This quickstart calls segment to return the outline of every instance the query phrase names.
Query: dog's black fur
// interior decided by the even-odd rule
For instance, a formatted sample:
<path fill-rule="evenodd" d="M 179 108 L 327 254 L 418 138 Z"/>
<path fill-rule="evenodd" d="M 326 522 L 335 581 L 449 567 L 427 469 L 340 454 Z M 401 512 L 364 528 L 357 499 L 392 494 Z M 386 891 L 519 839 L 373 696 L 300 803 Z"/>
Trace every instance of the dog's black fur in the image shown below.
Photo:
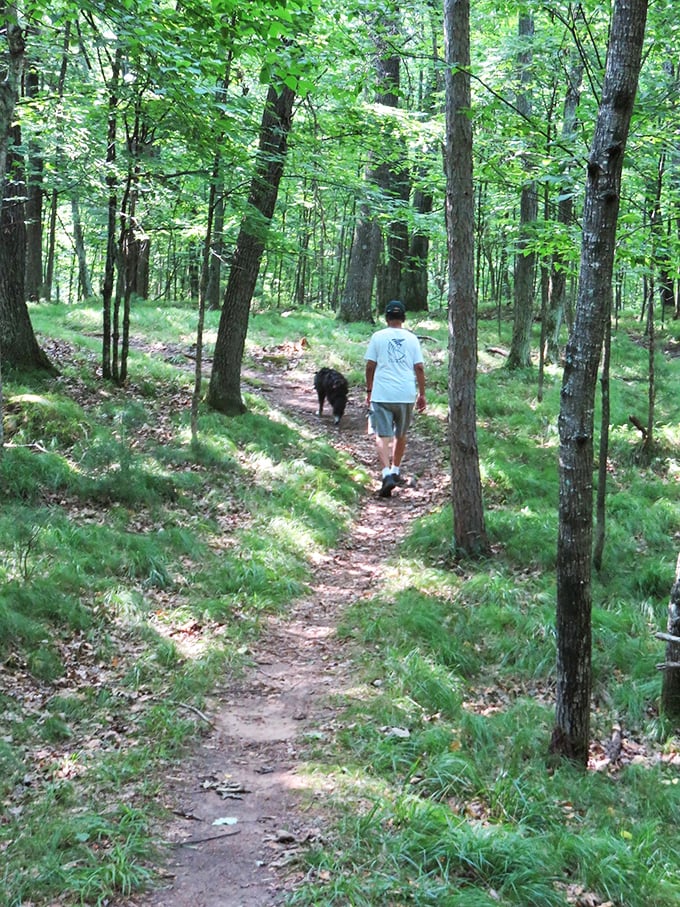
<path fill-rule="evenodd" d="M 346 378 L 338 371 L 331 368 L 324 367 L 316 372 L 314 379 L 314 386 L 318 396 L 319 404 L 318 415 L 322 416 L 324 403 L 327 399 L 333 410 L 335 424 L 338 426 L 346 408 L 349 387 Z"/>

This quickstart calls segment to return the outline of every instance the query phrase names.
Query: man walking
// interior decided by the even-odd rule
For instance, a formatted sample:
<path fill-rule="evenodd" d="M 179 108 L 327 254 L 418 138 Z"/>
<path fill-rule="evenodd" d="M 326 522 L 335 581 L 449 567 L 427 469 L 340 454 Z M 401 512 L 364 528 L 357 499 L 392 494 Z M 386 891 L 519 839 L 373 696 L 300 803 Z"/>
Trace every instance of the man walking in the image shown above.
<path fill-rule="evenodd" d="M 385 316 L 388 326 L 372 334 L 365 357 L 367 402 L 376 439 L 377 454 L 382 471 L 382 483 L 378 496 L 389 497 L 396 486 L 405 483 L 400 475 L 400 468 L 406 445 L 406 436 L 415 408 L 419 413 L 426 409 L 425 390 L 425 373 L 420 343 L 416 335 L 404 327 L 406 313 L 402 301 L 392 300 L 386 305 Z"/>

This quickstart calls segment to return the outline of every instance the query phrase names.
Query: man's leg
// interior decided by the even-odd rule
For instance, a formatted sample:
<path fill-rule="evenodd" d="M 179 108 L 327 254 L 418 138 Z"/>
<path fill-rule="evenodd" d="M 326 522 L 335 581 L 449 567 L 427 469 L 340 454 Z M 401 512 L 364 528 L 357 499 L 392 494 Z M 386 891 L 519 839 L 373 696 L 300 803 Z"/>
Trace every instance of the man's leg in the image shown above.
<path fill-rule="evenodd" d="M 391 436 L 383 437 L 376 435 L 376 446 L 380 465 L 382 472 L 382 485 L 379 494 L 382 497 L 389 497 L 393 489 L 397 483 L 395 478 L 392 473 L 390 462 L 393 444 L 393 440 Z"/>
<path fill-rule="evenodd" d="M 382 470 L 389 469 L 391 462 L 392 445 L 393 441 L 392 436 L 382 437 L 376 434 L 376 448 L 380 466 Z"/>
<path fill-rule="evenodd" d="M 406 434 L 394 437 L 392 445 L 392 456 L 391 460 L 394 467 L 399 468 L 406 448 Z"/>

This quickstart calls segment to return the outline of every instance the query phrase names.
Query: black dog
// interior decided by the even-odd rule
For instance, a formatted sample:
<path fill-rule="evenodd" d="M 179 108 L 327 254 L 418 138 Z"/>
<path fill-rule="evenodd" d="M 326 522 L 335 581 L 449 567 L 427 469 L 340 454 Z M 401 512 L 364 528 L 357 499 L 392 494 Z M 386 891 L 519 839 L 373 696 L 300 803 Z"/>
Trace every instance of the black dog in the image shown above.
<path fill-rule="evenodd" d="M 327 398 L 333 410 L 335 424 L 338 425 L 346 407 L 348 392 L 348 383 L 345 377 L 335 369 L 324 367 L 317 371 L 314 378 L 314 386 L 318 396 L 319 404 L 318 415 L 322 415 L 324 402 Z"/>

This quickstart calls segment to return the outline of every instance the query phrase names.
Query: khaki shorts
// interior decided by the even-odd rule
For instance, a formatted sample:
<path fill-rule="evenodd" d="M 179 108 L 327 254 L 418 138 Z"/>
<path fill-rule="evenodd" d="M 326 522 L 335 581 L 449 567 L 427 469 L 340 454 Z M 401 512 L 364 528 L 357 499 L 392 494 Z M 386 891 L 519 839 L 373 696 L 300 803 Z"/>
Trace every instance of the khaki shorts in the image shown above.
<path fill-rule="evenodd" d="M 406 434 L 411 422 L 414 408 L 414 403 L 372 402 L 369 414 L 370 416 L 372 430 L 380 437 L 401 437 Z"/>

